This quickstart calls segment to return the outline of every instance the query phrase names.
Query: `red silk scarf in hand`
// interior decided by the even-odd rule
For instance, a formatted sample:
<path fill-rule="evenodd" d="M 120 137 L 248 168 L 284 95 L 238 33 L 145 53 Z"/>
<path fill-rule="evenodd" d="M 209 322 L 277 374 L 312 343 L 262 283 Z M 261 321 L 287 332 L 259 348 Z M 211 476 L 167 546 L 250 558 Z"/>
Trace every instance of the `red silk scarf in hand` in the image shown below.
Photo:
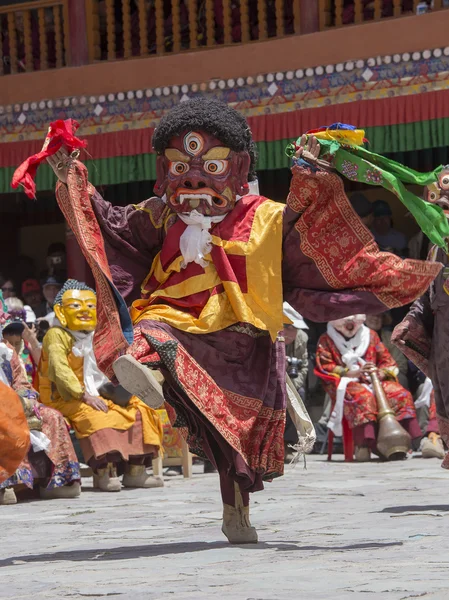
<path fill-rule="evenodd" d="M 36 185 L 34 180 L 39 165 L 49 157 L 53 155 L 64 146 L 69 153 L 76 149 L 80 149 L 87 146 L 87 142 L 81 140 L 74 135 L 79 126 L 78 122 L 71 119 L 65 120 L 58 120 L 50 124 L 50 126 L 42 150 L 38 153 L 25 160 L 15 171 L 10 185 L 15 189 L 22 185 L 27 196 L 32 199 L 35 199 Z"/>

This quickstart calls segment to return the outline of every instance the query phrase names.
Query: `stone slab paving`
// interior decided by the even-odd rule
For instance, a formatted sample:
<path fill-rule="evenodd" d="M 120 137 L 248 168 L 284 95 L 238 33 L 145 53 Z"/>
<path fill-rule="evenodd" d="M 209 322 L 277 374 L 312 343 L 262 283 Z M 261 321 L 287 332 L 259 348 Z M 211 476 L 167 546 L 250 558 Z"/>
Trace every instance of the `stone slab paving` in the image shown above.
<path fill-rule="evenodd" d="M 308 457 L 306 471 L 301 466 L 287 467 L 286 476 L 266 486 L 266 490 L 252 496 L 252 519 L 262 541 L 256 546 L 229 547 L 220 531 L 220 501 L 217 476 L 195 473 L 191 481 L 178 477 L 168 480 L 165 488 L 150 490 L 125 490 L 117 494 L 99 493 L 93 490 L 91 480 L 86 480 L 82 497 L 69 501 L 36 501 L 0 508 L 0 600 L 110 598 L 120 600 L 196 600 L 200 599 L 253 600 L 359 600 L 449 599 L 449 473 L 441 470 L 438 460 L 409 459 L 401 463 L 346 464 L 340 461 L 328 463 L 321 456 Z"/>

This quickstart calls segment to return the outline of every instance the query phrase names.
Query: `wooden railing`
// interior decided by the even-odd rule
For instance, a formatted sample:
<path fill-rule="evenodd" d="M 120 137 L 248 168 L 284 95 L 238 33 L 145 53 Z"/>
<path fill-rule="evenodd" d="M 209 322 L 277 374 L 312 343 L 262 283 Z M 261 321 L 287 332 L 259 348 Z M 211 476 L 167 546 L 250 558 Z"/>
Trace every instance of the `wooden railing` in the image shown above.
<path fill-rule="evenodd" d="M 86 0 L 86 12 L 88 16 L 88 37 L 90 61 L 147 56 L 151 54 L 177 53 L 181 51 L 244 43 L 300 33 L 300 0 Z"/>
<path fill-rule="evenodd" d="M 424 11 L 426 3 L 419 0 L 310 0 L 309 4 L 296 0 L 86 0 L 87 28 L 90 61 L 122 59 L 153 54 L 178 53 L 182 51 L 218 47 L 225 45 L 241 44 L 299 34 L 301 25 L 300 4 L 316 15 L 316 31 L 347 25 L 398 17 Z M 433 11 L 443 7 L 445 0 L 433 0 Z"/>
<path fill-rule="evenodd" d="M 448 6 L 443 0 L 434 0 L 426 2 L 422 0 L 356 0 L 348 2 L 344 0 L 319 0 L 319 11 L 320 31 L 324 30 L 330 27 L 340 27 L 352 24 L 358 24 L 366 22 L 378 21 L 389 18 L 395 18 L 415 14 L 422 14 L 431 10 L 434 11 Z"/>
<path fill-rule="evenodd" d="M 0 6 L 0 74 L 13 74 L 23 72 L 59 68 L 69 64 L 69 57 L 67 0 L 36 0 L 27 2 L 5 6 Z"/>
<path fill-rule="evenodd" d="M 71 48 L 74 64 L 141 57 L 249 43 L 301 34 L 302 20 L 307 21 L 307 33 L 355 24 L 394 18 L 425 11 L 432 4 L 421 0 L 273 0 L 30 0 L 0 7 L 0 75 L 71 66 L 69 53 Z M 83 24 L 85 11 L 85 29 L 69 22 L 69 13 L 77 15 Z M 448 7 L 448 0 L 433 0 L 432 11 Z M 81 49 L 82 59 L 75 58 L 75 49 Z"/>

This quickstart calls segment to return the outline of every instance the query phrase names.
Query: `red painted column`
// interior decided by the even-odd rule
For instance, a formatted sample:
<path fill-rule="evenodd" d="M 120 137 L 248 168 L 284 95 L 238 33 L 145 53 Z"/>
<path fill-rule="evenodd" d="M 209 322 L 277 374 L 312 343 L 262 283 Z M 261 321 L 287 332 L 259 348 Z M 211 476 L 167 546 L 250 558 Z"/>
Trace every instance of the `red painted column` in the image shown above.
<path fill-rule="evenodd" d="M 66 245 L 67 267 L 67 272 L 68 278 L 72 278 L 82 282 L 84 282 L 92 287 L 95 287 L 94 279 L 91 270 L 82 253 L 74 234 L 66 224 Z"/>
<path fill-rule="evenodd" d="M 79 66 L 88 64 L 89 60 L 88 49 L 86 12 L 86 4 L 85 0 L 69 0 L 68 3 L 69 28 L 70 36 L 70 58 L 71 56 L 70 66 Z"/>
<path fill-rule="evenodd" d="M 308 34 L 320 31 L 319 30 L 319 4 L 318 0 L 300 0 L 300 19 L 301 23 L 300 34 Z"/>

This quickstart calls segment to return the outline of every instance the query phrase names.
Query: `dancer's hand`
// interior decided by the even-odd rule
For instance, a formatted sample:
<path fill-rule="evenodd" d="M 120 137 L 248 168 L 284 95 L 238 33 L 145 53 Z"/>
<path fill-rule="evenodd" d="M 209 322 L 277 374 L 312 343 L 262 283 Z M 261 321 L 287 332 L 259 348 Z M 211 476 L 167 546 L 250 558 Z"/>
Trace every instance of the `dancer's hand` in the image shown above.
<path fill-rule="evenodd" d="M 91 395 L 85 392 L 82 398 L 82 401 L 92 408 L 99 411 L 108 412 L 108 406 L 106 402 L 101 398 Z"/>
<path fill-rule="evenodd" d="M 403 346 L 406 345 L 406 341 L 409 333 L 409 328 L 407 323 L 402 323 L 400 327 L 396 327 L 392 335 L 391 340 L 394 344 Z"/>
<path fill-rule="evenodd" d="M 312 135 L 307 136 L 303 135 L 301 138 L 299 147 L 295 153 L 295 158 L 302 158 L 308 162 L 315 163 L 319 157 L 320 151 L 320 145 L 316 137 Z"/>
<path fill-rule="evenodd" d="M 59 180 L 63 183 L 67 184 L 68 170 L 71 162 L 76 159 L 69 154 L 65 148 L 62 148 L 53 155 L 48 157 L 47 161 L 56 175 Z"/>

